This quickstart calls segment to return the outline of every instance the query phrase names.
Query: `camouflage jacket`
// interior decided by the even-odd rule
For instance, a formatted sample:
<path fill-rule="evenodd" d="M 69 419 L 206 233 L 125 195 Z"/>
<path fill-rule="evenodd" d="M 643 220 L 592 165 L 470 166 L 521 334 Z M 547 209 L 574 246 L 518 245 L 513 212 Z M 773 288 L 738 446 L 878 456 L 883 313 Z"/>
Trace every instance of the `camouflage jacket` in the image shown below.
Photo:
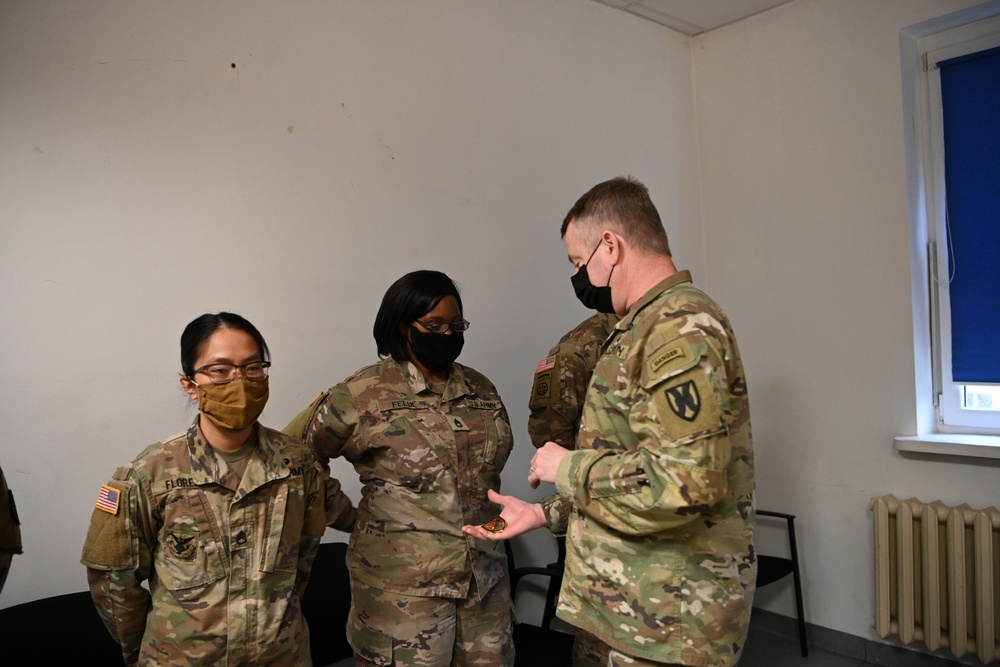
<path fill-rule="evenodd" d="M 413 596 L 467 598 L 473 578 L 479 594 L 484 595 L 502 578 L 506 568 L 503 544 L 477 540 L 461 532 L 462 524 L 482 524 L 498 515 L 500 508 L 486 500 L 487 489 L 500 490 L 500 473 L 512 448 L 512 436 L 506 411 L 494 386 L 481 374 L 455 362 L 442 395 L 435 394 L 414 364 L 386 359 L 362 369 L 324 393 L 286 428 L 286 432 L 303 436 L 322 462 L 342 455 L 356 468 L 363 486 L 357 521 L 347 555 L 351 577 L 372 587 Z"/>
<path fill-rule="evenodd" d="M 613 331 L 617 317 L 611 314 L 598 313 L 584 321 L 560 339 L 536 368 L 529 405 L 528 432 L 534 447 L 540 447 L 550 440 L 569 448 L 574 448 L 581 414 L 586 392 L 592 372 L 600 355 L 602 344 Z"/>
<path fill-rule="evenodd" d="M 705 293 L 693 286 L 686 270 L 661 282 L 635 303 L 607 343 L 594 371 L 583 413 L 577 448 L 563 459 L 556 474 L 556 489 L 573 501 L 567 536 L 567 562 L 557 615 L 629 655 L 659 662 L 726 667 L 736 664 L 745 637 L 754 590 L 756 561 L 752 548 L 754 517 L 753 456 L 747 388 L 737 344 L 725 314 Z"/>
<path fill-rule="evenodd" d="M 96 606 L 111 634 L 120 642 L 127 665 L 310 666 L 308 631 L 299 603 L 327 520 L 324 507 L 327 480 L 314 456 L 301 443 L 260 425 L 256 429 L 256 447 L 242 479 L 222 465 L 204 438 L 196 421 L 186 432 L 149 447 L 101 488 L 82 555 Z M 148 580 L 148 592 L 140 583 Z"/>

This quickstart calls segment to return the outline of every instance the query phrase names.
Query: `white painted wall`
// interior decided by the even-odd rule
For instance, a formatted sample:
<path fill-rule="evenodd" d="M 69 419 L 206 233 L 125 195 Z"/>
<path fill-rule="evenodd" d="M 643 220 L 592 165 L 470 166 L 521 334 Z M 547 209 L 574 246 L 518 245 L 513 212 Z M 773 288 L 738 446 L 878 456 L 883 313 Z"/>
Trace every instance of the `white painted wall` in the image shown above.
<path fill-rule="evenodd" d="M 184 428 L 193 415 L 177 384 L 179 334 L 199 313 L 231 308 L 258 324 L 274 353 L 272 400 L 262 420 L 279 429 L 321 390 L 376 357 L 370 329 L 380 297 L 392 280 L 412 268 L 441 268 L 459 280 L 472 326 L 463 360 L 495 380 L 511 412 L 519 445 L 504 477 L 505 489 L 533 497 L 523 481 L 531 451 L 524 428 L 531 372 L 552 341 L 587 314 L 573 297 L 557 227 L 566 210 L 592 183 L 628 172 L 648 183 L 664 218 L 678 259 L 727 308 L 739 336 L 751 386 L 760 506 L 798 513 L 809 621 L 869 638 L 872 608 L 869 497 L 886 493 L 981 506 L 997 503 L 998 466 L 981 461 L 900 456 L 891 437 L 914 431 L 914 376 L 898 30 L 976 2 L 936 0 L 800 0 L 693 40 L 587 0 L 526 0 L 387 2 L 172 2 L 7 0 L 0 5 L 0 340 L 3 349 L 0 460 L 20 504 L 27 554 L 16 558 L 0 607 L 85 587 L 78 557 L 97 486 L 145 445 Z M 757 593 L 762 606 L 793 616 L 789 590 L 773 587 Z M 550 544 L 539 535 L 526 548 L 528 558 L 547 562 Z M 781 548 L 780 534 L 763 527 L 760 547 Z M 342 464 L 335 472 L 350 481 L 354 471 Z"/>
<path fill-rule="evenodd" d="M 978 4 L 974 1 L 906 0 L 799 0 L 693 40 L 708 289 L 726 307 L 736 327 L 749 379 L 756 451 L 758 506 L 798 514 L 800 556 L 804 561 L 806 616 L 813 623 L 870 639 L 874 598 L 869 498 L 887 493 L 979 507 L 1000 504 L 998 463 L 983 460 L 902 455 L 893 449 L 893 436 L 915 433 L 913 334 L 909 256 L 909 238 L 899 46 L 899 28 Z M 757 604 L 794 617 L 791 591 L 775 586 L 758 592 Z M 761 528 L 758 540 L 762 550 L 783 545 L 777 532 Z"/>
<path fill-rule="evenodd" d="M 448 272 L 461 286 L 471 328 L 462 359 L 497 383 L 515 425 L 516 450 L 503 477 L 505 490 L 536 498 L 525 482 L 531 450 L 525 427 L 533 368 L 559 336 L 588 315 L 573 295 L 559 229 L 564 212 L 594 183 L 627 172 L 647 182 L 666 220 L 680 262 L 703 277 L 689 38 L 587 0 L 256 1 L 6 0 L 0 6 L 0 362 L 0 462 L 19 503 L 26 554 L 15 558 L 0 607 L 86 588 L 79 556 L 98 486 L 146 445 L 184 429 L 195 414 L 178 385 L 180 331 L 202 312 L 229 309 L 247 316 L 264 334 L 273 352 L 272 397 L 261 421 L 280 429 L 320 391 L 377 358 L 371 328 L 382 295 L 390 283 L 409 270 L 434 267 Z M 539 562 L 554 556 L 551 538 L 539 533 L 527 550 Z M 359 487 L 351 466 L 342 463 L 334 469 L 355 499 Z"/>

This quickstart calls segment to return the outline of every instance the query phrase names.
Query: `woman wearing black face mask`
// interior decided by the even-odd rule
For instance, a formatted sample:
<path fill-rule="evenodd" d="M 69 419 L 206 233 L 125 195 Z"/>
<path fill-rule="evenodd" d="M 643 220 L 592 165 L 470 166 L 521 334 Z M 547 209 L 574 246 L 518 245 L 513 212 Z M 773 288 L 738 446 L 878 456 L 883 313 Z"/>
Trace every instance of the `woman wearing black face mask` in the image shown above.
<path fill-rule="evenodd" d="M 498 508 L 487 500 L 487 489 L 499 489 L 499 476 L 513 444 L 507 413 L 493 384 L 481 374 L 457 362 L 469 324 L 463 318 L 461 297 L 451 278 L 437 271 L 417 271 L 401 277 L 387 290 L 375 321 L 374 335 L 382 361 L 364 368 L 321 395 L 284 430 L 305 440 L 322 461 L 342 455 L 353 464 L 364 486 L 347 558 L 352 580 L 352 608 L 347 630 L 357 665 L 491 665 L 501 667 L 513 665 L 510 600 L 504 551 L 501 543 L 467 538 L 461 531 L 462 524 L 486 524 L 499 531 Z"/>

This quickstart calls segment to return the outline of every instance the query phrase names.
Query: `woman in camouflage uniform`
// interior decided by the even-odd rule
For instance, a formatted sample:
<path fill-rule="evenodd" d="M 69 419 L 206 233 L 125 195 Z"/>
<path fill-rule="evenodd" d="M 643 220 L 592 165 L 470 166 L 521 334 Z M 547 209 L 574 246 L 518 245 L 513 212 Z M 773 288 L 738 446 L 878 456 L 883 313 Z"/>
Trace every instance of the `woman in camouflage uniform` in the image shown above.
<path fill-rule="evenodd" d="M 506 667 L 513 664 L 510 595 L 503 545 L 466 536 L 460 528 L 467 523 L 484 524 L 497 516 L 500 508 L 487 501 L 487 490 L 500 488 L 500 475 L 513 443 L 507 413 L 493 384 L 480 373 L 454 362 L 460 353 L 468 323 L 463 319 L 461 298 L 451 278 L 437 271 L 416 271 L 397 280 L 385 294 L 375 322 L 374 334 L 382 361 L 362 369 L 324 393 L 286 428 L 286 432 L 306 439 L 321 461 L 342 455 L 353 464 L 364 486 L 348 554 L 353 596 L 347 634 L 359 665 Z"/>
<path fill-rule="evenodd" d="M 256 423 L 268 397 L 269 351 L 261 335 L 252 324 L 238 315 L 224 313 L 203 315 L 190 323 L 181 337 L 182 386 L 199 405 L 199 415 L 187 431 L 149 447 L 130 464 L 119 468 L 99 492 L 82 558 L 97 608 L 129 665 L 310 666 L 308 630 L 299 606 L 318 545 L 327 523 L 350 531 L 356 513 L 334 479 L 329 481 L 313 455 L 300 442 Z M 327 518 L 325 494 L 331 497 Z"/>

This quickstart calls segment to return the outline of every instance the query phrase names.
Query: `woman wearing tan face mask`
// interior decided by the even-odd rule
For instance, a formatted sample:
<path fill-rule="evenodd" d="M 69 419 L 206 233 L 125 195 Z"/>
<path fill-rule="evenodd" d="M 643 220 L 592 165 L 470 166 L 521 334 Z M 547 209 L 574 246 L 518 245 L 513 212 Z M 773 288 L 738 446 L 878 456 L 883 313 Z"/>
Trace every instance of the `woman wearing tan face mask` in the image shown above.
<path fill-rule="evenodd" d="M 318 545 L 327 524 L 350 531 L 357 513 L 334 479 L 327 477 L 310 451 L 300 443 L 257 422 L 268 398 L 269 351 L 259 331 L 241 316 L 224 312 L 203 315 L 190 323 L 181 337 L 182 387 L 199 405 L 199 414 L 186 432 L 150 446 L 99 490 L 83 555 L 94 601 L 107 627 L 121 645 L 126 665 L 196 664 L 310 666 L 308 631 L 299 605 Z M 327 494 L 333 498 L 328 511 L 325 505 Z"/>

